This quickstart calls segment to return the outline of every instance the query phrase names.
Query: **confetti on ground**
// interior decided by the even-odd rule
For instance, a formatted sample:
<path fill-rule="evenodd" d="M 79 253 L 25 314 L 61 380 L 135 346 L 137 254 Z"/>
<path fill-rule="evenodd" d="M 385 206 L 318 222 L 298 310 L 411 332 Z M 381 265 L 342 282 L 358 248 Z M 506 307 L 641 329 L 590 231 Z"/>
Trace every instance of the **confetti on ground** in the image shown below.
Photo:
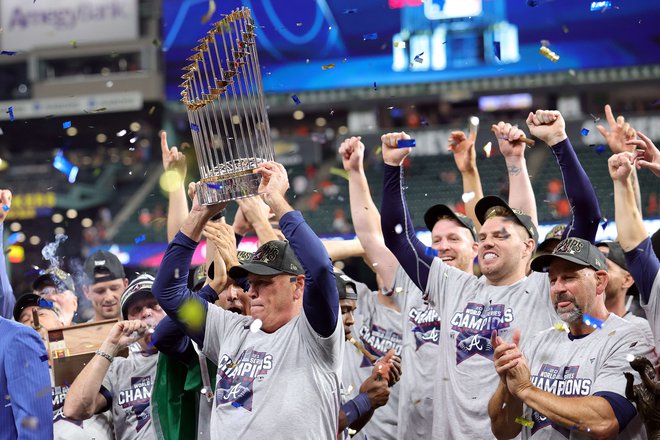
<path fill-rule="evenodd" d="M 401 234 L 403 232 L 403 228 L 401 224 L 396 224 L 394 230 L 396 234 Z"/>
<path fill-rule="evenodd" d="M 199 126 L 197 124 L 191 123 L 190 126 L 191 130 L 195 132 L 199 132 Z"/>
<path fill-rule="evenodd" d="M 62 127 L 65 129 L 70 128 L 72 125 L 71 121 L 64 121 Z"/>
<path fill-rule="evenodd" d="M 606 149 L 605 145 L 601 144 L 600 144 L 595 147 L 595 152 L 600 155 L 601 154 L 606 151 Z"/>
<path fill-rule="evenodd" d="M 414 61 L 421 64 L 422 62 L 423 64 L 423 59 L 422 57 L 424 53 L 425 52 L 422 52 L 420 53 L 414 57 Z"/>
<path fill-rule="evenodd" d="M 329 171 L 331 175 L 332 174 L 345 179 L 349 181 L 349 176 L 347 171 L 336 167 L 332 167 Z"/>
<path fill-rule="evenodd" d="M 331 64 L 324 65 L 322 66 L 322 70 L 327 70 L 332 69 L 336 67 L 336 65 L 331 63 Z"/>
<path fill-rule="evenodd" d="M 147 235 L 143 234 L 134 239 L 136 245 L 146 240 L 146 236 Z"/>
<path fill-rule="evenodd" d="M 216 11 L 216 5 L 214 0 L 209 0 L 209 7 L 205 15 L 201 18 L 201 22 L 204 24 L 208 22 Z"/>
<path fill-rule="evenodd" d="M 499 61 L 501 57 L 501 43 L 498 41 L 494 41 L 493 44 L 494 54 L 497 60 Z"/>
<path fill-rule="evenodd" d="M 406 42 L 398 42 L 398 41 L 393 43 L 394 47 L 401 48 L 406 48 Z"/>
<path fill-rule="evenodd" d="M 301 104 L 301 102 L 297 95 L 292 95 L 291 97 L 295 104 L 297 105 Z"/>
<path fill-rule="evenodd" d="M 7 205 L 3 205 L 2 209 L 6 212 L 10 210 L 10 207 Z"/>
<path fill-rule="evenodd" d="M 363 36 L 363 40 L 375 40 L 378 38 L 378 34 L 376 33 L 371 33 L 367 34 L 364 34 Z"/>
<path fill-rule="evenodd" d="M 530 428 L 534 426 L 534 422 L 531 420 L 527 419 L 523 417 L 516 417 L 515 420 L 515 422 L 522 425 L 523 426 Z"/>
<path fill-rule="evenodd" d="M 9 106 L 8 109 L 7 113 L 9 114 L 10 120 L 12 122 L 14 122 L 15 119 L 13 110 L 13 106 Z"/>
<path fill-rule="evenodd" d="M 553 62 L 557 62 L 559 60 L 560 56 L 558 55 L 553 51 L 548 48 L 548 47 L 543 46 L 539 49 L 539 53 Z"/>
<path fill-rule="evenodd" d="M 250 324 L 250 330 L 253 334 L 254 333 L 258 332 L 261 328 L 263 324 L 261 320 L 257 318 Z"/>
<path fill-rule="evenodd" d="M 473 192 L 469 192 L 462 194 L 462 196 L 461 197 L 464 203 L 467 203 L 473 199 L 474 199 L 475 195 L 475 193 Z"/>
<path fill-rule="evenodd" d="M 485 152 L 487 158 L 490 158 L 491 156 L 492 148 L 492 144 L 493 143 L 489 142 L 483 147 L 483 151 Z"/>
<path fill-rule="evenodd" d="M 601 329 L 603 325 L 603 321 L 586 314 L 584 314 L 583 317 L 583 321 L 586 325 L 591 326 L 594 328 Z"/>
<path fill-rule="evenodd" d="M 6 51 L 4 50 L 0 52 L 0 55 L 12 56 L 16 55 L 17 52 L 15 51 Z"/>
<path fill-rule="evenodd" d="M 401 139 L 397 141 L 397 148 L 411 148 L 416 146 L 416 142 L 415 139 Z"/>
<path fill-rule="evenodd" d="M 580 131 L 580 133 L 582 136 L 587 136 L 589 132 L 589 130 L 585 128 L 581 128 L 583 129 Z"/>
<path fill-rule="evenodd" d="M 181 321 L 189 328 L 195 331 L 201 329 L 204 323 L 204 309 L 201 303 L 195 300 L 191 299 L 182 304 L 178 311 L 178 315 Z"/>
<path fill-rule="evenodd" d="M 609 1 L 592 1 L 590 5 L 590 11 L 592 12 L 596 12 L 598 11 L 603 12 L 612 7 L 612 3 Z"/>

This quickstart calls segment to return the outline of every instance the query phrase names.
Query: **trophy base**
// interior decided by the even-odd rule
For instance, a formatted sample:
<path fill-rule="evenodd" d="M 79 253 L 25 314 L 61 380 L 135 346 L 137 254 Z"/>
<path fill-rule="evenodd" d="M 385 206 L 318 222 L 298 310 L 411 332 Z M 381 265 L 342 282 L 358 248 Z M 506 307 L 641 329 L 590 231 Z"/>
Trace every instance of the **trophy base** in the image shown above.
<path fill-rule="evenodd" d="M 261 174 L 253 172 L 251 173 L 229 177 L 224 177 L 220 176 L 216 179 L 197 183 L 197 195 L 201 204 L 207 206 L 247 197 L 258 195 L 258 190 L 261 179 Z"/>

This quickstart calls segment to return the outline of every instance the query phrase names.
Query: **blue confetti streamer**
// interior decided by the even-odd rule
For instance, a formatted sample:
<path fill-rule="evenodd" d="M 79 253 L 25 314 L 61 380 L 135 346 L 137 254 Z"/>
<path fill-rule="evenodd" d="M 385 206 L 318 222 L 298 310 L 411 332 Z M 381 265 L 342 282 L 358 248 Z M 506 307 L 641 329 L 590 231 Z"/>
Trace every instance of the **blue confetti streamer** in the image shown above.
<path fill-rule="evenodd" d="M 374 90 L 377 90 L 377 83 L 376 82 L 372 83 L 374 84 Z"/>
<path fill-rule="evenodd" d="M 363 40 L 376 40 L 378 37 L 378 33 L 370 33 L 368 34 L 364 34 L 363 36 Z"/>
<path fill-rule="evenodd" d="M 584 136 L 588 135 L 589 131 L 588 129 L 584 128 L 582 128 L 582 130 L 580 132 L 581 135 Z"/>
<path fill-rule="evenodd" d="M 422 57 L 424 53 L 425 52 L 421 52 L 421 53 L 417 55 L 414 57 L 414 61 L 421 64 L 424 60 L 423 61 Z"/>
<path fill-rule="evenodd" d="M 195 132 L 199 132 L 199 126 L 197 124 L 191 123 L 190 126 L 191 130 Z"/>
<path fill-rule="evenodd" d="M 65 158 L 61 149 L 54 158 L 53 163 L 54 168 L 66 175 L 70 183 L 74 183 L 76 179 L 79 169 L 77 166 L 75 166 Z"/>
<path fill-rule="evenodd" d="M 240 403 L 236 402 L 232 402 L 232 406 L 237 407 L 235 408 L 239 408 L 241 405 Z"/>
<path fill-rule="evenodd" d="M 601 224 L 602 229 L 605 230 L 607 227 L 609 223 L 609 220 L 606 218 L 604 218 L 602 223 Z"/>
<path fill-rule="evenodd" d="M 297 105 L 301 104 L 301 102 L 297 95 L 292 95 L 291 97 L 295 104 Z"/>
<path fill-rule="evenodd" d="M 590 316 L 591 315 L 584 314 L 583 317 L 583 321 L 586 325 L 591 326 L 598 329 L 602 329 L 604 321 L 598 319 Z"/>
<path fill-rule="evenodd" d="M 13 110 L 13 106 L 10 106 L 7 111 L 9 115 L 11 123 L 12 121 L 13 123 L 15 119 Z"/>
<path fill-rule="evenodd" d="M 501 43 L 498 41 L 494 41 L 493 44 L 494 54 L 497 60 L 500 61 L 501 57 Z"/>
<path fill-rule="evenodd" d="M 50 301 L 43 298 L 40 298 L 37 303 L 38 308 L 39 307 L 52 309 L 53 307 L 53 302 Z"/>
<path fill-rule="evenodd" d="M 146 240 L 146 238 L 145 234 L 143 234 L 140 236 L 135 238 L 134 240 L 136 244 L 140 243 Z"/>
<path fill-rule="evenodd" d="M 65 129 L 70 128 L 72 124 L 71 121 L 68 121 L 64 122 L 62 126 L 64 130 Z"/>
<path fill-rule="evenodd" d="M 4 50 L 0 52 L 0 55 L 12 56 L 16 55 L 17 52 L 15 51 L 6 51 Z"/>
<path fill-rule="evenodd" d="M 2 210 L 6 212 L 9 211 L 11 208 L 7 205 L 3 205 L 2 209 L 4 209 Z"/>
<path fill-rule="evenodd" d="M 425 117 L 421 117 L 420 123 L 425 126 L 429 126 L 429 124 Z"/>
<path fill-rule="evenodd" d="M 397 148 L 411 148 L 416 146 L 416 142 L 415 139 L 401 139 L 397 141 Z"/>
<path fill-rule="evenodd" d="M 7 245 L 10 246 L 16 243 L 17 243 L 18 239 L 20 236 L 20 232 L 16 232 L 11 234 L 7 237 Z"/>
<path fill-rule="evenodd" d="M 605 145 L 601 144 L 595 147 L 595 152 L 600 155 L 601 154 L 606 151 L 606 149 Z"/>
<path fill-rule="evenodd" d="M 426 247 L 425 251 L 425 255 L 434 257 L 438 256 L 438 251 L 430 247 Z"/>
<path fill-rule="evenodd" d="M 210 184 L 207 184 L 207 187 L 212 189 L 221 190 L 223 189 L 223 187 L 222 185 L 212 184 L 208 183 Z"/>

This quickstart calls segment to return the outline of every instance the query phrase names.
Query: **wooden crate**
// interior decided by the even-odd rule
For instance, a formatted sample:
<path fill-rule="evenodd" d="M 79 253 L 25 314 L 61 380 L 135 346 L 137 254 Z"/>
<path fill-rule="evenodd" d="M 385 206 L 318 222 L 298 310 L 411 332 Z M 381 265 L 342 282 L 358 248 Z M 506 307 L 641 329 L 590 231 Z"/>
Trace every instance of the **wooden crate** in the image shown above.
<path fill-rule="evenodd" d="M 113 319 L 102 321 L 74 325 L 53 330 L 48 332 L 49 345 L 48 349 L 51 361 L 54 376 L 55 386 L 69 386 L 95 354 L 102 344 L 113 326 L 118 320 Z M 128 357 L 128 349 L 124 349 L 117 356 Z"/>

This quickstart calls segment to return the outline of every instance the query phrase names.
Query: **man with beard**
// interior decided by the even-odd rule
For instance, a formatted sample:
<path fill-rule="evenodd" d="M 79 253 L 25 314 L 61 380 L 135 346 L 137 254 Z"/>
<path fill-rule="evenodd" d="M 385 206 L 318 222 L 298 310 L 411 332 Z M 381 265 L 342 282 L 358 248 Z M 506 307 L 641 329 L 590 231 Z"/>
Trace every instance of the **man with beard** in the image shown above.
<path fill-rule="evenodd" d="M 119 318 L 121 317 L 120 299 L 128 284 L 128 280 L 126 277 L 123 266 L 115 254 L 102 250 L 96 252 L 87 258 L 84 264 L 84 271 L 86 278 L 85 282 L 82 287 L 85 295 L 91 303 L 94 310 L 94 315 L 90 322 Z"/>
<path fill-rule="evenodd" d="M 589 242 L 576 238 L 568 238 L 560 243 L 551 254 L 537 257 L 530 264 L 534 271 L 548 273 L 551 301 L 558 314 L 568 327 L 568 332 L 551 328 L 537 335 L 531 335 L 520 345 L 520 330 L 515 331 L 512 343 L 505 342 L 494 330 L 491 341 L 495 348 L 494 365 L 500 379 L 488 406 L 492 432 L 499 439 L 511 439 L 522 433 L 522 438 L 557 439 L 573 438 L 571 432 L 598 438 L 640 438 L 643 430 L 634 405 L 625 398 L 626 379 L 623 373 L 632 371 L 628 362 L 636 356 L 646 356 L 653 364 L 657 360 L 652 346 L 638 327 L 609 312 L 605 306 L 605 291 L 608 280 L 607 266 L 603 254 Z"/>
<path fill-rule="evenodd" d="M 67 326 L 71 325 L 77 315 L 78 303 L 78 299 L 75 293 L 75 287 L 74 282 L 70 274 L 65 272 L 57 267 L 53 267 L 46 270 L 38 277 L 33 281 L 33 289 L 34 293 L 47 300 L 57 304 L 60 311 L 63 324 Z"/>
<path fill-rule="evenodd" d="M 149 440 L 158 438 L 151 419 L 150 400 L 158 356 L 151 340 L 153 330 L 165 315 L 152 293 L 153 277 L 147 274 L 142 274 L 132 281 L 121 296 L 120 309 L 124 320 L 116 323 L 95 355 L 71 385 L 64 407 L 64 416 L 76 420 L 83 420 L 111 408 L 116 439 L 121 440 Z M 141 351 L 129 350 L 128 358 L 115 358 L 118 352 L 137 341 Z"/>
<path fill-rule="evenodd" d="M 441 321 L 439 349 L 433 417 L 433 436 L 451 438 L 479 438 L 490 429 L 487 417 L 487 403 L 497 386 L 496 375 L 492 368 L 493 350 L 489 337 L 494 329 L 510 335 L 513 326 L 523 326 L 528 337 L 551 326 L 558 319 L 549 299 L 547 278 L 539 274 L 527 275 L 527 268 L 538 238 L 535 200 L 524 157 L 523 131 L 508 123 L 500 122 L 492 127 L 507 165 L 510 187 L 509 204 L 494 196 L 482 198 L 475 206 L 475 216 L 482 226 L 479 232 L 478 258 L 483 277 L 479 279 L 448 265 L 426 248 L 416 236 L 405 198 L 402 163 L 412 148 L 399 148 L 399 140 L 405 146 L 410 137 L 404 133 L 390 133 L 382 136 L 384 168 L 384 187 L 381 224 L 386 245 L 438 314 Z M 574 204 L 574 217 L 567 231 L 593 241 L 598 226 L 599 212 L 596 196 L 567 138 L 564 121 L 559 112 L 539 110 L 529 114 L 526 121 L 531 133 L 547 143 L 557 158 L 567 183 L 565 187 L 576 193 L 568 197 Z"/>

